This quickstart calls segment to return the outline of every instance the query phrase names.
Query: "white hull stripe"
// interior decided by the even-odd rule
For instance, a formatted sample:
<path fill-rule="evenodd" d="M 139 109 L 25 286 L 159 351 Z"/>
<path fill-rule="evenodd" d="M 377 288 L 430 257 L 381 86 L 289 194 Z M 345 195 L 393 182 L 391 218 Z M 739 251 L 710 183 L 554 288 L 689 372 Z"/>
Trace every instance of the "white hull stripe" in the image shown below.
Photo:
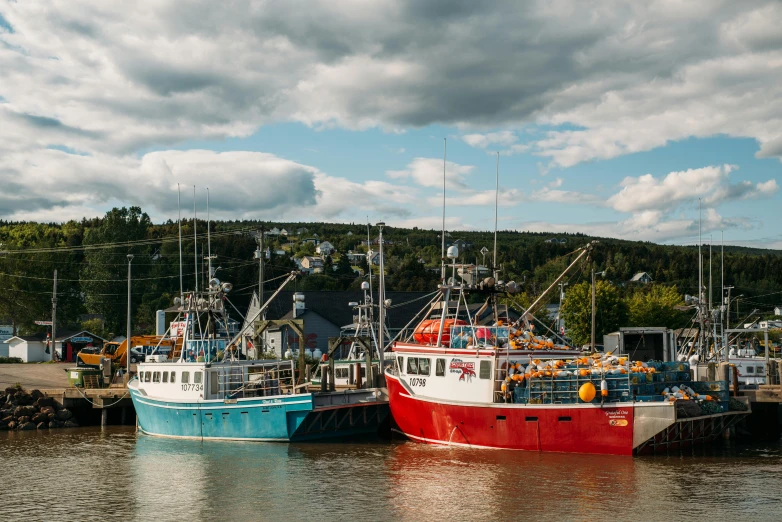
<path fill-rule="evenodd" d="M 207 402 L 199 403 L 199 406 L 185 406 L 167 405 L 149 401 L 136 396 L 136 399 L 139 403 L 159 408 L 185 410 L 200 410 L 213 408 L 226 409 L 242 409 L 263 407 L 302 404 L 311 404 L 311 401 L 306 400 L 302 401 L 289 401 L 274 403 L 236 404 L 225 404 L 221 401 L 215 402 Z"/>

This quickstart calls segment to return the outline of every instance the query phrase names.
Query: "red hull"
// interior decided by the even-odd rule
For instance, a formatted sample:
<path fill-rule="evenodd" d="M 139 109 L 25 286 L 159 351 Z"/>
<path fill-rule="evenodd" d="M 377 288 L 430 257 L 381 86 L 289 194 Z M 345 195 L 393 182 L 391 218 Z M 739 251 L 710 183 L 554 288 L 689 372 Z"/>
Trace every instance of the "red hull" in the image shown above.
<path fill-rule="evenodd" d="M 412 397 L 393 375 L 386 375 L 391 410 L 394 420 L 402 433 L 413 440 L 434 444 L 458 445 L 502 449 L 557 452 L 626 455 L 633 455 L 633 431 L 634 409 L 632 405 L 616 407 L 582 406 L 569 407 L 565 405 L 556 407 L 548 406 L 499 404 L 475 405 L 448 404 Z"/>

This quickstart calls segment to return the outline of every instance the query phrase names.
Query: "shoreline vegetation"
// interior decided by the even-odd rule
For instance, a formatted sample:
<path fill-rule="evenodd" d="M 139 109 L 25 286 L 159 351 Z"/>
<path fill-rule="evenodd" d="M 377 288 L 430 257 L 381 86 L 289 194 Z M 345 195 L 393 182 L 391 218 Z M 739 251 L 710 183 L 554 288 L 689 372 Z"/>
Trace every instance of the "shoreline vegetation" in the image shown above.
<path fill-rule="evenodd" d="M 102 217 L 62 223 L 0 222 L 0 240 L 4 253 L 0 258 L 0 282 L 6 290 L 0 298 L 0 316 L 13 324 L 16 335 L 43 334 L 45 329 L 34 322 L 50 318 L 54 273 L 57 269 L 57 331 L 87 329 L 105 338 L 125 332 L 128 263 L 127 254 L 135 256 L 131 264 L 133 332 L 141 334 L 153 331 L 155 311 L 170 306 L 179 291 L 179 266 L 178 223 L 170 220 L 156 225 L 140 207 L 115 208 Z M 675 246 L 573 234 L 502 231 L 497 232 L 500 279 L 521 284 L 520 304 L 532 302 L 568 264 L 571 252 L 593 240 L 600 241 L 589 259 L 567 281 L 562 313 L 571 315 L 568 329 L 576 328 L 592 270 L 606 273 L 598 282 L 598 335 L 612 331 L 624 321 L 656 321 L 648 326 L 682 327 L 691 325 L 690 313 L 681 311 L 685 294 L 697 295 L 698 246 Z M 234 285 L 230 298 L 240 311 L 247 308 L 258 281 L 258 261 L 253 258 L 261 228 L 265 230 L 263 249 L 269 253 L 264 266 L 267 293 L 274 291 L 280 277 L 300 267 L 293 258 L 320 257 L 322 268 L 291 283 L 287 289 L 305 292 L 358 290 L 370 270 L 376 274 L 378 267 L 367 263 L 365 254 L 369 248 L 377 254 L 378 244 L 367 245 L 367 224 L 303 223 L 244 221 L 211 221 L 211 251 L 216 257 L 217 277 Z M 725 246 L 724 283 L 733 287 L 732 296 L 744 295 L 732 304 L 731 317 L 735 323 L 757 308 L 757 318 L 773 318 L 773 310 L 782 300 L 782 251 Z M 440 277 L 441 231 L 388 226 L 384 228 L 386 263 L 386 286 L 389 291 L 435 291 Z M 192 289 L 197 276 L 201 288 L 207 283 L 207 221 L 198 219 L 197 253 L 194 257 L 193 220 L 182 220 L 183 289 Z M 485 231 L 446 231 L 446 243 L 459 245 L 458 263 L 492 264 L 493 232 Z M 714 244 L 712 260 L 712 301 L 718 307 L 721 294 L 720 247 Z M 629 281 L 643 271 L 649 275 L 653 283 L 641 284 Z M 328 241 L 335 251 L 319 256 L 317 244 Z M 709 274 L 708 245 L 704 246 L 704 271 Z M 558 291 L 552 291 L 547 302 L 558 305 Z M 371 239 L 376 242 L 377 230 L 370 230 Z"/>

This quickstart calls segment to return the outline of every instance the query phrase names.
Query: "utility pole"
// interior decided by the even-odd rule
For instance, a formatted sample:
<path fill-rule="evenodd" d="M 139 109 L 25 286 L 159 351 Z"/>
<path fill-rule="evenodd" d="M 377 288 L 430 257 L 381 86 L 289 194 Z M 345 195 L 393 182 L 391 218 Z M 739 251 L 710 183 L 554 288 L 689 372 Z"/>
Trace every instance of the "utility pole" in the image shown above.
<path fill-rule="evenodd" d="M 264 302 L 264 291 L 263 287 L 264 273 L 264 256 L 265 256 L 263 248 L 263 236 L 265 231 L 265 227 L 261 227 L 259 231 L 259 247 L 257 256 L 259 263 L 259 273 L 258 292 L 259 306 L 262 306 Z M 261 319 L 265 320 L 266 315 L 264 309 Z"/>
<path fill-rule="evenodd" d="M 730 329 L 730 296 L 731 290 L 735 287 L 731 286 L 726 286 L 725 288 L 728 292 L 727 300 L 725 301 L 726 317 L 726 327 Z"/>
<path fill-rule="evenodd" d="M 56 360 L 56 320 L 57 298 L 57 271 L 55 268 L 54 273 L 53 285 L 52 306 L 52 314 L 51 337 L 51 351 L 50 356 L 52 361 Z"/>
<path fill-rule="evenodd" d="M 134 256 L 131 254 L 127 254 L 128 264 L 128 272 L 127 283 L 128 287 L 127 296 L 127 325 L 126 340 L 126 355 L 127 375 L 130 376 L 131 342 L 131 262 Z"/>
<path fill-rule="evenodd" d="M 594 354 L 595 350 L 595 340 L 596 332 L 595 328 L 596 308 L 596 301 L 595 278 L 595 271 L 593 266 L 592 271 L 592 292 L 591 299 L 592 303 L 591 310 L 591 350 Z"/>
<path fill-rule="evenodd" d="M 560 292 L 559 307 L 557 315 L 559 334 L 564 335 L 562 332 L 563 325 L 561 315 L 561 310 L 564 294 L 564 286 L 568 286 L 569 282 L 559 282 Z"/>

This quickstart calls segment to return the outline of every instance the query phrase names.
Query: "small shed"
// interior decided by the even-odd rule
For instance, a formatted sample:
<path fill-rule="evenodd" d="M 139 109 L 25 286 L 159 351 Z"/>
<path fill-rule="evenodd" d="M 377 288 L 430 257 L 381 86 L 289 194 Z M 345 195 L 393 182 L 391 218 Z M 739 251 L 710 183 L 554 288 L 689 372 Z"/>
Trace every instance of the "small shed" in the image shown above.
<path fill-rule="evenodd" d="M 51 355 L 46 353 L 46 338 L 42 335 L 34 336 L 13 336 L 3 343 L 8 347 L 8 356 L 18 358 L 25 362 L 43 362 L 51 359 Z"/>

